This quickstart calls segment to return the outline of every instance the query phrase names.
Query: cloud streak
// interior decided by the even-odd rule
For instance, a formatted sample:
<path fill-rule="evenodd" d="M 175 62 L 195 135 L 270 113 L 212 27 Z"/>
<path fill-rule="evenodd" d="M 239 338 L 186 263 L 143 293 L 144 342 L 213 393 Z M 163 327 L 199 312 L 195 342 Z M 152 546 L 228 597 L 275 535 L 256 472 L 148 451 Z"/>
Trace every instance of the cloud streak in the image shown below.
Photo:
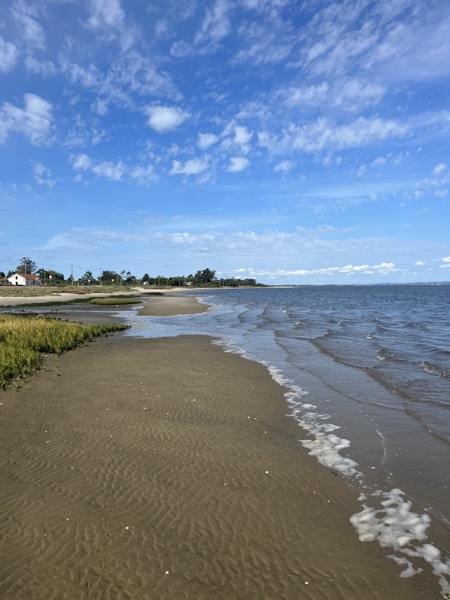
<path fill-rule="evenodd" d="M 27 93 L 24 97 L 24 104 L 23 108 L 14 105 L 6 101 L 0 108 L 0 142 L 5 142 L 10 132 L 19 132 L 26 136 L 34 146 L 39 146 L 51 143 L 51 131 L 53 124 L 53 106 L 46 100 L 35 94 Z"/>

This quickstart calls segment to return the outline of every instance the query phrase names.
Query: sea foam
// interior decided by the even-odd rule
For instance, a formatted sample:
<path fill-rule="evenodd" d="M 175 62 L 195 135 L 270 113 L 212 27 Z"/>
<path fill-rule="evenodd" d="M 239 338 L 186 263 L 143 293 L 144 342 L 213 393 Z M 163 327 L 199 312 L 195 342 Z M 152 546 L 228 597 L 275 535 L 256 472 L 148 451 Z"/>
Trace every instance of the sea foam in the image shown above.
<path fill-rule="evenodd" d="M 377 491 L 371 495 L 373 505 L 381 498 L 376 507 L 364 503 L 362 511 L 351 516 L 350 521 L 357 532 L 360 541 L 365 542 L 377 541 L 383 547 L 389 547 L 404 556 L 388 555 L 398 564 L 405 565 L 406 569 L 402 572 L 401 577 L 408 577 L 420 573 L 423 569 L 414 567 L 406 557 L 422 559 L 431 566 L 433 573 L 438 577 L 441 588 L 443 594 L 450 593 L 450 584 L 448 578 L 450 574 L 450 562 L 441 560 L 441 551 L 431 544 L 418 544 L 426 539 L 427 533 L 431 520 L 428 514 L 417 514 L 411 510 L 412 503 L 403 499 L 404 494 L 400 489 L 396 488 L 388 492 Z"/>

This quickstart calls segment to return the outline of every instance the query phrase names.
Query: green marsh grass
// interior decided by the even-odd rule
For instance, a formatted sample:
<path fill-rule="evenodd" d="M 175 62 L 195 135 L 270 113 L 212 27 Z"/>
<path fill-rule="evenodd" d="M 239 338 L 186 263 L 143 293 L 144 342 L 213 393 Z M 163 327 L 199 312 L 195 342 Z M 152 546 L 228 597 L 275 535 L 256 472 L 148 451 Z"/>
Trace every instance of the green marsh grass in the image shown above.
<path fill-rule="evenodd" d="M 90 300 L 90 304 L 101 305 L 126 305 L 141 304 L 142 302 L 141 300 L 134 298 L 127 297 L 123 298 L 114 298 L 94 298 Z"/>
<path fill-rule="evenodd" d="M 114 324 L 88 325 L 63 321 L 54 318 L 31 315 L 23 316 L 0 314 L 0 386 L 5 388 L 14 380 L 20 379 L 32 374 L 42 366 L 45 354 L 54 353 L 59 354 L 90 342 L 96 337 L 112 332 L 127 329 L 126 325 Z"/>

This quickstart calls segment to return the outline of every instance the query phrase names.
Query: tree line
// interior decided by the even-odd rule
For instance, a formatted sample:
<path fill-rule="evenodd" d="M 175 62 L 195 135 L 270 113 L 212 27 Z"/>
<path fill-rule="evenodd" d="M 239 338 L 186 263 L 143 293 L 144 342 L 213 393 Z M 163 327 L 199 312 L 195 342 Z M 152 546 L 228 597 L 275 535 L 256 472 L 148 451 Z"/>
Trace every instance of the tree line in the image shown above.
<path fill-rule="evenodd" d="M 161 287 L 199 286 L 204 287 L 249 287 L 263 286 L 252 278 L 241 279 L 235 278 L 216 278 L 216 271 L 207 268 L 185 276 L 159 276 L 154 277 L 146 273 L 141 277 L 134 275 L 129 271 L 123 270 L 119 272 L 108 270 L 102 271 L 100 275 L 96 277 L 93 272 L 88 270 L 80 277 L 76 279 L 71 275 L 66 279 L 64 274 L 54 270 L 38 267 L 35 261 L 27 257 L 23 257 L 15 270 L 10 270 L 7 274 L 0 270 L 0 279 L 5 279 L 15 273 L 38 275 L 44 285 L 105 285 L 118 286 L 123 285 L 128 286 L 139 285 Z"/>

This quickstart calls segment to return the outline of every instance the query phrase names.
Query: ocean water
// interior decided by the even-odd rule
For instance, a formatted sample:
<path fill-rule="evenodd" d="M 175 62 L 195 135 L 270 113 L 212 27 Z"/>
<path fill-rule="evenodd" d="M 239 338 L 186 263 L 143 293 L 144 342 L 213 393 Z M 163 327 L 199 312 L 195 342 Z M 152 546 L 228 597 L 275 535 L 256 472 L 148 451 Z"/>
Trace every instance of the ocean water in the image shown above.
<path fill-rule="evenodd" d="M 197 315 L 164 317 L 145 317 L 130 309 L 125 316 L 132 326 L 130 336 L 163 337 L 187 334 L 204 334 L 214 336 L 225 350 L 265 364 L 275 379 L 288 388 L 285 411 L 303 427 L 299 432 L 299 451 L 310 452 L 321 464 L 343 475 L 361 502 L 361 512 L 350 516 L 350 522 L 362 542 L 375 540 L 386 549 L 386 555 L 404 568 L 402 577 L 412 576 L 424 568 L 431 569 L 439 580 L 443 595 L 450 592 L 450 554 L 448 544 L 450 537 L 450 285 L 406 285 L 402 286 L 340 286 L 207 290 L 191 292 L 211 306 L 211 311 Z"/>

